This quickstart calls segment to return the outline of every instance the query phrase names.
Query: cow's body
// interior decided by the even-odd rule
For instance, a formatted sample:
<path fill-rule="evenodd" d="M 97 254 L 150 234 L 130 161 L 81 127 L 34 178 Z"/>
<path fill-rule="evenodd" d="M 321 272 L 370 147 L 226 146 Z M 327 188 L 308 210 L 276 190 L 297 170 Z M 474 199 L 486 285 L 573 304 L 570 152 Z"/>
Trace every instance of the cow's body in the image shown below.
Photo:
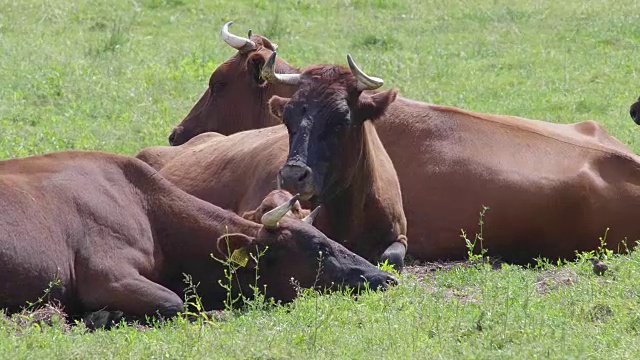
<path fill-rule="evenodd" d="M 229 255 L 219 242 L 231 239 L 231 250 L 245 246 L 250 254 L 269 245 L 275 252 L 271 256 L 267 250 L 265 257 L 284 255 L 287 260 L 271 258 L 268 267 L 260 269 L 261 280 L 267 284 L 267 295 L 288 301 L 296 294 L 288 281 L 295 276 L 303 286 L 314 283 L 316 275 L 309 265 L 317 269 L 317 245 L 322 243 L 327 252 L 325 258 L 332 258 L 346 266 L 337 272 L 361 269 L 374 283 L 380 274 L 375 267 L 333 242 L 309 225 L 297 220 L 282 219 L 281 224 L 272 229 L 250 221 L 191 196 L 175 187 L 142 161 L 128 157 L 92 152 L 65 152 L 0 162 L 0 201 L 3 211 L 0 221 L 0 307 L 13 311 L 42 295 L 51 281 L 59 281 L 59 286 L 53 287 L 53 298 L 60 301 L 70 316 L 97 310 L 119 311 L 134 317 L 158 314 L 171 317 L 183 309 L 182 293 L 184 288 L 183 273 L 191 274 L 207 309 L 221 308 L 226 297 L 225 290 L 216 281 L 224 278 L 223 266 L 210 256 L 225 259 Z M 238 284 L 251 284 L 255 269 L 247 268 L 237 272 Z M 342 281 L 332 269 L 322 274 L 321 286 Z M 245 285 L 240 291 L 252 293 Z M 283 245 L 288 251 L 277 250 Z"/>
<path fill-rule="evenodd" d="M 414 257 L 425 260 L 463 257 L 466 250 L 459 234 L 462 228 L 472 235 L 479 231 L 478 220 L 483 205 L 490 207 L 484 219 L 484 246 L 506 260 L 522 262 L 539 255 L 553 257 L 572 257 L 575 250 L 595 249 L 599 244 L 599 239 L 609 227 L 608 242 L 614 248 L 626 237 L 630 246 L 640 237 L 640 223 L 634 220 L 640 209 L 640 161 L 626 147 L 610 136 L 597 123 L 587 122 L 571 125 L 553 124 L 519 118 L 473 113 L 454 108 L 425 104 L 399 98 L 390 107 L 384 119 L 376 123 L 379 134 L 397 170 L 401 185 L 408 224 L 408 236 L 412 241 L 409 252 Z"/>

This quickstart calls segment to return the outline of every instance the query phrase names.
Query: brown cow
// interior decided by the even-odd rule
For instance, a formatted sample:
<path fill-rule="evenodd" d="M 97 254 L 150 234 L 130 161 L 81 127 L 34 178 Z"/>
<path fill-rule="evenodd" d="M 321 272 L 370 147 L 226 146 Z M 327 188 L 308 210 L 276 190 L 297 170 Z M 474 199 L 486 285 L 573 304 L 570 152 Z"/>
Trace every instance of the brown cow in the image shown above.
<path fill-rule="evenodd" d="M 630 110 L 630 115 L 633 121 L 638 125 L 640 125 L 640 96 L 637 101 L 633 104 L 631 105 Z"/>
<path fill-rule="evenodd" d="M 408 250 L 410 255 L 423 260 L 462 258 L 467 252 L 460 236 L 461 228 L 471 233 L 478 229 L 478 214 L 483 205 L 490 206 L 484 229 L 485 244 L 492 254 L 499 254 L 507 261 L 526 262 L 537 255 L 572 258 L 575 250 L 594 249 L 607 227 L 611 228 L 607 237 L 610 247 L 616 248 L 624 237 L 631 243 L 640 237 L 640 231 L 634 224 L 633 211 L 622 210 L 638 204 L 638 192 L 631 184 L 636 182 L 638 159 L 626 146 L 611 136 L 597 123 L 588 121 L 572 124 L 557 124 L 511 116 L 481 114 L 450 107 L 428 104 L 399 97 L 376 124 L 377 131 L 398 172 L 411 245 Z M 234 106 L 235 113 L 227 113 L 226 124 L 221 124 L 212 107 L 201 109 L 201 127 L 229 128 L 239 131 L 247 129 L 247 123 L 238 124 L 233 120 L 236 116 L 245 119 L 249 109 L 244 106 Z M 269 126 L 274 121 L 265 116 L 253 118 L 253 128 Z M 580 194 L 592 194 L 594 198 L 586 197 Z M 624 207 L 616 199 L 624 199 Z M 238 94 L 248 93 L 243 88 Z M 291 96 L 284 92 L 276 95 Z"/>
<path fill-rule="evenodd" d="M 275 94 L 290 96 L 294 93 L 295 88 L 284 85 L 267 83 L 260 75 L 261 70 L 267 59 L 277 47 L 265 37 L 249 34 L 249 38 L 243 38 L 229 33 L 228 27 L 234 22 L 228 22 L 222 28 L 221 35 L 223 40 L 232 47 L 238 50 L 238 53 L 217 68 L 212 74 L 209 81 L 209 86 L 182 122 L 176 126 L 168 138 L 171 145 L 181 145 L 193 137 L 201 133 L 214 131 L 226 135 L 240 131 L 255 128 L 254 123 L 255 119 L 268 119 L 264 126 L 277 125 L 277 120 L 269 116 L 268 100 Z M 299 71 L 286 63 L 279 61 L 276 66 L 278 71 L 284 73 L 295 73 Z M 242 107 L 241 114 L 237 108 Z"/>
<path fill-rule="evenodd" d="M 221 308 L 226 294 L 216 280 L 223 279 L 224 266 L 210 257 L 224 259 L 234 251 L 254 256 L 268 248 L 257 264 L 251 259 L 237 274 L 234 292 L 252 295 L 248 285 L 255 281 L 255 267 L 259 266 L 261 288 L 266 285 L 266 296 L 285 301 L 292 300 L 297 293 L 289 281 L 294 277 L 303 287 L 361 286 L 366 278 L 373 288 L 386 287 L 393 278 L 333 241 L 305 222 L 282 217 L 291 209 L 296 198 L 264 215 L 260 225 L 182 192 L 142 161 L 132 158 L 102 153 L 73 151 L 0 162 L 0 200 L 3 210 L 0 222 L 0 307 L 12 311 L 39 297 L 53 279 L 59 279 L 59 285 L 52 293 L 53 298 L 60 301 L 69 315 L 77 315 L 87 311 L 102 310 L 103 315 L 90 317 L 103 321 L 92 326 L 108 325 L 112 315 L 120 312 L 133 317 L 158 314 L 169 318 L 183 310 L 183 273 L 191 274 L 206 308 Z M 316 280 L 320 252 L 323 272 Z"/>

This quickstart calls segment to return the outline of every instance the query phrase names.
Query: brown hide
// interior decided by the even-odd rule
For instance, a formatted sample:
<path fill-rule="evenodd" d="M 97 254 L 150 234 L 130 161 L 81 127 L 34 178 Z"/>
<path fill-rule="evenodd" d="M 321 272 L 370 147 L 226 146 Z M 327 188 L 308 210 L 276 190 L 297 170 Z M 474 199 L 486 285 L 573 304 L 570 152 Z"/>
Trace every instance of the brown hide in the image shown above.
<path fill-rule="evenodd" d="M 0 162 L 0 200 L 3 210 L 0 222 L 0 307 L 14 311 L 41 296 L 51 280 L 59 279 L 61 285 L 53 289 L 53 298 L 60 301 L 69 315 L 95 310 L 120 311 L 134 317 L 157 314 L 170 317 L 183 310 L 183 273 L 191 274 L 206 308 L 222 308 L 227 293 L 216 281 L 223 278 L 223 266 L 210 256 L 223 259 L 228 256 L 226 244 L 228 238 L 230 251 L 244 247 L 251 255 L 270 247 L 260 261 L 260 288 L 267 284 L 267 296 L 287 301 L 297 294 L 289 281 L 293 276 L 304 288 L 316 283 L 319 250 L 326 261 L 318 283 L 320 287 L 346 284 L 358 288 L 366 277 L 374 287 L 385 286 L 392 278 L 303 222 L 284 218 L 276 228 L 269 229 L 189 195 L 175 187 L 142 161 L 132 158 L 95 152 L 73 151 Z M 249 285 L 255 282 L 255 263 L 251 259 L 248 266 L 239 270 L 233 291 L 251 295 Z"/>
<path fill-rule="evenodd" d="M 462 228 L 472 235 L 478 230 L 478 215 L 483 205 L 491 208 L 485 216 L 484 244 L 491 254 L 500 256 L 507 261 L 526 262 L 537 256 L 572 258 L 575 250 L 592 250 L 599 245 L 598 239 L 610 227 L 607 238 L 610 248 L 619 249 L 620 241 L 626 238 L 630 247 L 640 236 L 640 224 L 635 219 L 640 203 L 640 164 L 637 158 L 593 121 L 570 125 L 551 124 L 519 118 L 472 113 L 454 108 L 419 103 L 399 98 L 390 107 L 385 117 L 392 121 L 378 121 L 376 125 L 398 172 L 402 188 L 408 225 L 408 235 L 412 242 L 408 252 L 416 258 L 425 260 L 462 258 L 465 254 L 464 242 L 459 237 Z"/>

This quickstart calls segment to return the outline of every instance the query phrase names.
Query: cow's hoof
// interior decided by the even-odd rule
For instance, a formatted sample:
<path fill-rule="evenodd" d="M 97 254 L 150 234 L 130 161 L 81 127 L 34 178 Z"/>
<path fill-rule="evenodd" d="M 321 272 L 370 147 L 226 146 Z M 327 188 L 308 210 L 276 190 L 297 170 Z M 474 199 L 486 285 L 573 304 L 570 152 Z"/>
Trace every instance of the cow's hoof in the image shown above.
<path fill-rule="evenodd" d="M 385 259 L 388 264 L 393 265 L 396 271 L 401 272 L 404 266 L 404 260 L 406 252 L 406 248 L 403 244 L 399 242 L 395 242 L 385 250 L 381 257 L 381 262 L 385 262 Z"/>
<path fill-rule="evenodd" d="M 98 311 L 87 314 L 83 319 L 83 322 L 86 327 L 91 330 L 101 329 L 102 328 L 107 330 L 111 328 L 121 321 L 125 314 L 121 311 L 103 311 Z"/>

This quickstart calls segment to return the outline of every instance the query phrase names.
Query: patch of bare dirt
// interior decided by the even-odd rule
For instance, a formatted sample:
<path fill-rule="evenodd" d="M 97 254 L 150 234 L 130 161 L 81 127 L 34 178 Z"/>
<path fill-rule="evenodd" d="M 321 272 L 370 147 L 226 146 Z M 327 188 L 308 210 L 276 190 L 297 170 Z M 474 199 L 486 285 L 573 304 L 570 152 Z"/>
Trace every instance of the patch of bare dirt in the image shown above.
<path fill-rule="evenodd" d="M 22 310 L 21 312 L 12 314 L 9 316 L 5 316 L 5 321 L 16 326 L 16 330 L 29 327 L 36 324 L 41 326 L 43 325 L 60 327 L 65 332 L 70 330 L 70 326 L 66 321 L 66 315 L 64 312 L 62 307 L 56 304 L 51 303 L 47 303 L 42 306 L 34 310 Z"/>
<path fill-rule="evenodd" d="M 537 279 L 535 284 L 537 292 L 543 295 L 553 291 L 555 291 L 562 287 L 566 287 L 575 285 L 578 282 L 579 278 L 578 274 L 574 271 L 569 269 L 562 269 L 554 271 L 552 270 L 543 271 Z"/>

